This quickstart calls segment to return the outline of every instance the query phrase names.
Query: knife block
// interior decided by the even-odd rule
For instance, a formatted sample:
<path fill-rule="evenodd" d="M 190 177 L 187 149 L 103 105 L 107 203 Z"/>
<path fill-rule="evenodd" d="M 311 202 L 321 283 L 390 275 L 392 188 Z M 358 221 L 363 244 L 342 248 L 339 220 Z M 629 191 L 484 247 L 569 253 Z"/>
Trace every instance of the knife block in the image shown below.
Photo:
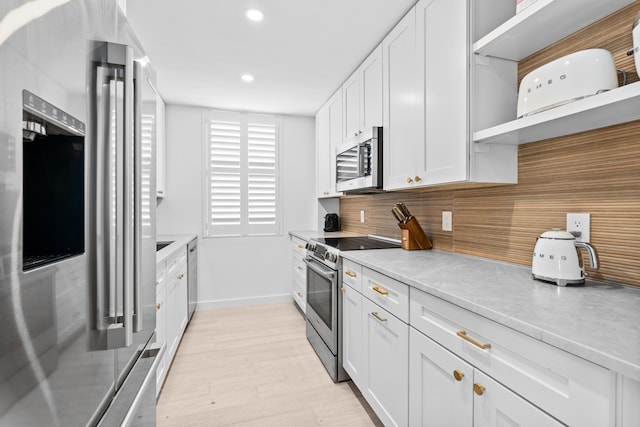
<path fill-rule="evenodd" d="M 398 224 L 402 231 L 402 235 L 401 248 L 407 250 L 423 250 L 432 248 L 432 243 L 418 222 L 415 217 L 411 217 L 406 223 L 400 223 Z"/>

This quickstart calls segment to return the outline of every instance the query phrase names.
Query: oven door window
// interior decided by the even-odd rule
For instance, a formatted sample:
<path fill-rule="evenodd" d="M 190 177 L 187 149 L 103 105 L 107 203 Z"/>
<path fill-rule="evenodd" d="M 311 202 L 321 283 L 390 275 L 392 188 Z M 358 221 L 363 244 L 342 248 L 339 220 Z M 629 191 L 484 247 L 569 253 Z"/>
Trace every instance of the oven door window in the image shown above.
<path fill-rule="evenodd" d="M 323 277 L 309 267 L 307 270 L 307 283 L 308 287 L 307 292 L 307 302 L 313 309 L 330 330 L 332 326 L 333 294 L 332 296 L 333 286 L 333 281 Z"/>

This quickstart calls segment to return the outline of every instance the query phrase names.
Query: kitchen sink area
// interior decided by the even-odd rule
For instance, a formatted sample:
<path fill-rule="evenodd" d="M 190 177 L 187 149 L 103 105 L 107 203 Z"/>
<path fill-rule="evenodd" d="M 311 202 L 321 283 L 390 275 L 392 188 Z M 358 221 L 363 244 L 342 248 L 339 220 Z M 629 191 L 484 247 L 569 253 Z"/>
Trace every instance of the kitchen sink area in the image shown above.
<path fill-rule="evenodd" d="M 159 251 L 175 242 L 173 241 L 157 241 L 156 246 L 156 251 Z"/>

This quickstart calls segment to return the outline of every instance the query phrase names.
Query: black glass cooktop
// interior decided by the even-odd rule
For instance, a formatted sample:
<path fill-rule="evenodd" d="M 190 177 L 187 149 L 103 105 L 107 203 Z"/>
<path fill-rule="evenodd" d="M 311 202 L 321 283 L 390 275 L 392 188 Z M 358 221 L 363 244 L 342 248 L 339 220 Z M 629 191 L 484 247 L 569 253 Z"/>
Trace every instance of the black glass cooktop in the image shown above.
<path fill-rule="evenodd" d="M 329 238 L 314 238 L 315 241 L 335 248 L 341 251 L 377 249 L 395 248 L 399 248 L 401 247 L 400 243 L 390 242 L 392 241 L 382 240 L 366 236 L 360 237 L 351 237 Z"/>

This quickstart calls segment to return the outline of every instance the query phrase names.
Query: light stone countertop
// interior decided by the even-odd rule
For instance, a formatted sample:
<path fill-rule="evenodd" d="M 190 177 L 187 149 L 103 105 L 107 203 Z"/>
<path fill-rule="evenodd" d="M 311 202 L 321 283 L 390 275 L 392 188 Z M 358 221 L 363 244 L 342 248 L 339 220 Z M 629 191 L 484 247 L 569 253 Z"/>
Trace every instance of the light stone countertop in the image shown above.
<path fill-rule="evenodd" d="M 531 268 L 486 259 L 434 250 L 426 251 L 407 251 L 399 249 L 379 249 L 341 252 L 343 257 L 405 283 L 411 287 L 429 293 L 487 318 L 575 355 L 634 379 L 640 382 L 640 288 L 589 281 L 583 286 L 560 287 L 531 279 Z"/>
<path fill-rule="evenodd" d="M 177 250 L 182 247 L 186 245 L 198 236 L 194 234 L 177 234 L 175 235 L 158 235 L 156 239 L 157 242 L 168 241 L 172 241 L 173 243 L 165 247 L 161 250 L 156 252 L 156 264 L 164 261 L 170 256 Z"/>
<path fill-rule="evenodd" d="M 307 241 L 314 238 L 318 238 L 331 237 L 335 238 L 344 237 L 351 237 L 362 236 L 362 234 L 358 234 L 350 232 L 328 232 L 313 230 L 304 230 L 302 231 L 289 231 L 290 236 L 294 236 Z"/>

